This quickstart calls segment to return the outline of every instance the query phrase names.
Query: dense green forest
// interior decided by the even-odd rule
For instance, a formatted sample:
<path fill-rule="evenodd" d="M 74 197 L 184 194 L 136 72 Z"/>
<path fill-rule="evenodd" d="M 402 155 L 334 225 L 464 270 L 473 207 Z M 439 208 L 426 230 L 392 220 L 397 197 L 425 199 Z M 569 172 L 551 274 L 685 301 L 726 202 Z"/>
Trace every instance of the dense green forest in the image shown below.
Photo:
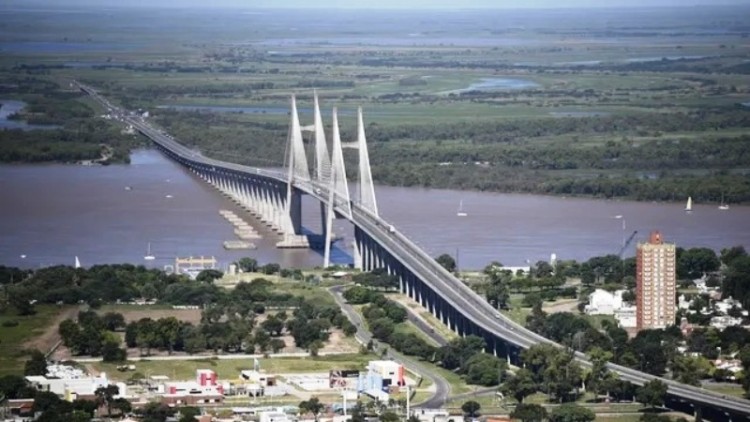
<path fill-rule="evenodd" d="M 22 110 L 8 117 L 12 120 L 22 120 L 34 125 L 54 125 L 59 127 L 28 130 L 0 130 L 0 162 L 76 162 L 84 160 L 98 160 L 104 164 L 122 162 L 129 162 L 130 149 L 145 144 L 144 140 L 122 132 L 124 128 L 119 124 L 96 117 L 95 110 L 85 102 L 86 96 L 79 92 L 66 89 L 58 84 L 36 77 L 26 77 L 14 76 L 8 81 L 15 83 L 0 86 L 0 98 L 15 97 L 24 100 L 27 104 Z"/>
<path fill-rule="evenodd" d="M 731 108 L 696 112 L 640 114 L 635 115 L 468 122 L 449 122 L 433 124 L 369 125 L 367 134 L 371 150 L 370 158 L 375 180 L 387 185 L 467 189 L 471 190 L 593 196 L 606 198 L 623 197 L 641 200 L 682 200 L 689 195 L 699 201 L 719 201 L 723 195 L 729 202 L 746 202 L 750 200 L 750 176 L 744 168 L 750 160 L 750 136 L 711 133 L 728 128 L 750 128 L 750 110 Z M 244 121 L 239 114 L 228 114 L 158 110 L 157 121 L 184 142 L 220 159 L 258 166 L 282 166 L 287 128 L 285 124 Z M 345 150 L 349 176 L 356 177 L 356 156 Z M 342 138 L 351 139 L 354 127 L 343 127 Z M 698 135 L 684 136 L 685 131 L 697 131 Z"/>

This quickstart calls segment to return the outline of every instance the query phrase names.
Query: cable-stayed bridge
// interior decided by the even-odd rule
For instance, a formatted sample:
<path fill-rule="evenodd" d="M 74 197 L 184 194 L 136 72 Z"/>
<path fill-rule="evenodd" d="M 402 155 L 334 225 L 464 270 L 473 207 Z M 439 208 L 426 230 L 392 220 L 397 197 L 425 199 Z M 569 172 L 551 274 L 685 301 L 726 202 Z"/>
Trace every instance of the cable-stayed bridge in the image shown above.
<path fill-rule="evenodd" d="M 354 265 L 366 272 L 380 267 L 399 278 L 401 292 L 418 302 L 458 335 L 475 335 L 485 339 L 487 346 L 486 352 L 505 358 L 511 363 L 518 364 L 520 351 L 540 343 L 556 344 L 505 317 L 393 226 L 379 215 L 370 166 L 362 110 L 358 110 L 358 124 L 356 140 L 352 142 L 341 142 L 336 109 L 332 111 L 332 152 L 328 151 L 317 95 L 314 100 L 314 116 L 312 125 L 301 126 L 294 96 L 291 100 L 291 114 L 284 171 L 280 171 L 246 166 L 208 158 L 185 147 L 171 136 L 147 123 L 144 119 L 114 105 L 90 87 L 78 83 L 79 87 L 128 124 L 153 141 L 160 150 L 238 202 L 282 236 L 280 247 L 306 246 L 307 238 L 302 234 L 301 195 L 309 195 L 319 201 L 324 212 L 324 266 L 329 266 L 333 219 L 341 217 L 354 225 Z M 714 421 L 730 421 L 750 420 L 750 401 L 724 395 L 648 374 L 611 363 L 608 367 L 622 379 L 640 385 L 657 378 L 668 385 L 668 407 Z M 350 196 L 343 155 L 343 148 L 355 148 L 358 153 L 358 199 Z M 311 132 L 314 138 L 314 169 L 310 171 L 302 134 L 305 130 Z M 576 353 L 577 359 L 585 366 L 591 366 L 584 354 Z"/>

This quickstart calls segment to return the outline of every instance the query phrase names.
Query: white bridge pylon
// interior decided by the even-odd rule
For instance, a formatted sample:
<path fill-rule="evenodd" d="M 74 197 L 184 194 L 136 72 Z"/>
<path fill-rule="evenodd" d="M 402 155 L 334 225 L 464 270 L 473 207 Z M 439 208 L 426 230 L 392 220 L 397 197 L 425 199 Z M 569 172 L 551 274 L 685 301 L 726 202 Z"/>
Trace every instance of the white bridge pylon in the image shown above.
<path fill-rule="evenodd" d="M 288 139 L 288 153 L 287 157 L 288 173 L 287 209 L 289 216 L 293 185 L 320 186 L 314 190 L 321 195 L 324 188 L 327 192 L 327 203 L 325 231 L 324 267 L 330 266 L 330 249 L 333 236 L 333 222 L 337 212 L 347 218 L 352 219 L 351 197 L 349 192 L 343 153 L 343 148 L 353 148 L 358 150 L 359 162 L 359 203 L 362 208 L 377 217 L 378 211 L 371 171 L 364 126 L 362 108 L 358 107 L 357 138 L 355 142 L 341 143 L 336 107 L 332 112 L 332 145 L 331 158 L 329 156 L 317 93 L 314 92 L 314 118 L 313 125 L 303 127 L 300 124 L 295 95 L 291 96 L 291 118 Z M 315 141 L 314 179 L 311 179 L 305 152 L 302 134 L 302 130 L 314 133 Z"/>

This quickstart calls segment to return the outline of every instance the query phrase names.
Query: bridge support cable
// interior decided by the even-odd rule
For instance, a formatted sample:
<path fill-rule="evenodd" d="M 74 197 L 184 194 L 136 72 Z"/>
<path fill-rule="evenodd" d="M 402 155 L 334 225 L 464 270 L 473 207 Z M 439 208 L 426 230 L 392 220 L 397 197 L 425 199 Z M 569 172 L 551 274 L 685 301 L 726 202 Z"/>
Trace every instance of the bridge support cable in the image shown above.
<path fill-rule="evenodd" d="M 287 247 L 298 247 L 307 245 L 307 238 L 301 235 L 300 229 L 301 203 L 299 199 L 299 192 L 295 192 L 295 184 L 310 184 L 310 175 L 302 135 L 302 129 L 300 125 L 295 96 L 291 96 L 291 120 L 289 128 L 287 143 L 288 157 L 287 156 L 288 174 L 286 189 L 286 200 L 278 199 L 277 205 L 279 210 L 277 220 L 283 234 L 285 238 L 276 246 Z"/>
<path fill-rule="evenodd" d="M 319 106 L 317 91 L 314 91 L 314 123 L 313 127 L 315 138 L 315 166 L 316 180 L 323 184 L 327 183 L 331 174 L 331 160 L 329 154 L 325 136 L 323 123 Z"/>
<path fill-rule="evenodd" d="M 332 111 L 332 159 L 330 177 L 328 181 L 328 201 L 326 217 L 325 232 L 324 269 L 330 265 L 330 250 L 333 234 L 333 221 L 335 218 L 335 208 L 338 207 L 346 219 L 352 219 L 351 203 L 344 161 L 337 114 L 337 108 L 334 107 Z"/>
<path fill-rule="evenodd" d="M 359 152 L 359 165 L 360 199 L 362 206 L 376 217 L 378 217 L 378 210 L 372 177 L 368 151 L 363 120 L 362 108 L 358 107 L 358 128 L 357 141 Z"/>

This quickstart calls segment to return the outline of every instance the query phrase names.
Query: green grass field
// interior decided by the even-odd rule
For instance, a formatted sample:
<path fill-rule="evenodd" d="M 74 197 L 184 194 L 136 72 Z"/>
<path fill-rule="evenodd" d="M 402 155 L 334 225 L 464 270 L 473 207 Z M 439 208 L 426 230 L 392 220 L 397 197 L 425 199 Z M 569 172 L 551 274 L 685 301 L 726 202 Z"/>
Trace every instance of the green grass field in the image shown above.
<path fill-rule="evenodd" d="M 57 323 L 57 316 L 71 307 L 61 307 L 53 305 L 40 305 L 35 307 L 37 314 L 29 316 L 17 316 L 13 311 L 6 308 L 0 314 L 0 376 L 11 374 L 23 374 L 23 362 L 26 355 L 24 345 L 29 341 L 41 335 L 51 326 Z M 9 327 L 5 325 L 13 321 L 18 322 L 18 325 Z"/>
<path fill-rule="evenodd" d="M 238 379 L 240 370 L 252 369 L 254 364 L 253 359 L 198 359 L 196 360 L 153 361 L 137 361 L 128 363 L 136 366 L 136 371 L 147 377 L 155 375 L 164 375 L 173 380 L 184 380 L 194 378 L 196 369 L 211 369 L 217 372 L 218 376 L 223 379 Z M 332 369 L 364 369 L 368 361 L 376 359 L 373 355 L 351 354 L 303 358 L 279 357 L 259 358 L 260 368 L 270 374 L 297 373 L 326 372 Z M 90 364 L 97 370 L 105 372 L 115 380 L 127 380 L 133 372 L 120 372 L 116 369 L 119 364 L 113 364 L 99 362 Z"/>

